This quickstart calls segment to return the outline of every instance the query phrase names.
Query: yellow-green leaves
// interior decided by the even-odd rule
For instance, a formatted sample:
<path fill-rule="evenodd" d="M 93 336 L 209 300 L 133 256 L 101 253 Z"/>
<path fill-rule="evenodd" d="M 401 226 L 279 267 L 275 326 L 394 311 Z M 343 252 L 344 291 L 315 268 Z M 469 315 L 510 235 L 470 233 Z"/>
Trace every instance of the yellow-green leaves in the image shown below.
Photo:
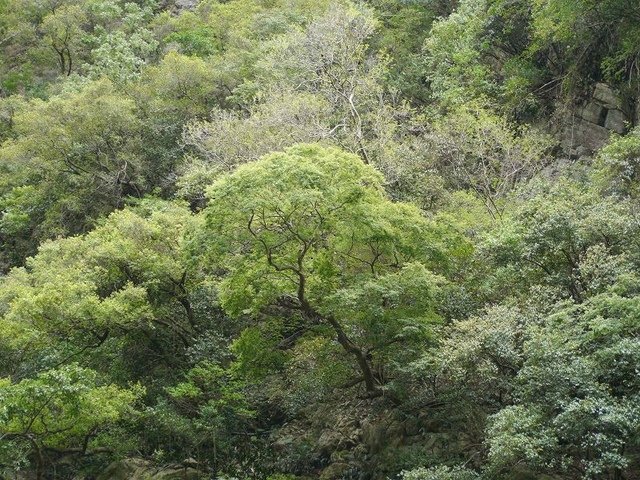
<path fill-rule="evenodd" d="M 159 322 L 165 328 L 176 328 L 183 321 L 184 336 L 191 328 L 191 312 L 185 312 L 181 302 L 187 302 L 186 277 L 182 246 L 183 231 L 193 221 L 190 212 L 181 206 L 160 202 L 148 201 L 138 206 L 136 210 L 125 210 L 114 213 L 98 228 L 85 236 L 62 239 L 45 243 L 37 255 L 29 260 L 26 269 L 15 269 L 0 283 L 1 314 L 0 343 L 17 348 L 35 348 L 43 342 L 32 343 L 37 337 L 36 332 L 66 341 L 95 344 L 106 335 L 119 335 L 134 329 L 147 329 Z"/>
<path fill-rule="evenodd" d="M 392 203 L 383 193 L 380 174 L 355 156 L 335 149 L 326 149 L 312 145 L 302 145 L 265 157 L 259 161 L 239 168 L 236 172 L 217 181 L 209 191 L 210 204 L 205 213 L 208 229 L 211 233 L 210 244 L 205 246 L 230 273 L 222 282 L 221 299 L 230 312 L 238 314 L 245 310 L 254 312 L 285 295 L 296 297 L 303 276 L 305 293 L 309 300 L 321 303 L 324 296 L 362 276 L 376 275 L 419 255 L 421 246 L 416 237 L 427 228 L 427 223 L 414 207 Z"/>
<path fill-rule="evenodd" d="M 13 384 L 9 378 L 0 379 L 0 436 L 8 440 L 13 440 L 17 450 L 14 454 L 18 454 L 21 444 L 26 444 L 36 457 L 39 471 L 44 467 L 43 450 L 48 448 L 65 450 L 84 449 L 89 452 L 100 444 L 91 438 L 99 434 L 99 429 L 116 422 L 129 414 L 144 391 L 139 385 L 128 388 L 122 388 L 112 384 L 102 384 L 94 371 L 81 367 L 76 364 L 69 364 L 59 368 L 45 371 L 34 378 L 25 379 Z M 12 452 L 1 452 L 8 455 Z"/>

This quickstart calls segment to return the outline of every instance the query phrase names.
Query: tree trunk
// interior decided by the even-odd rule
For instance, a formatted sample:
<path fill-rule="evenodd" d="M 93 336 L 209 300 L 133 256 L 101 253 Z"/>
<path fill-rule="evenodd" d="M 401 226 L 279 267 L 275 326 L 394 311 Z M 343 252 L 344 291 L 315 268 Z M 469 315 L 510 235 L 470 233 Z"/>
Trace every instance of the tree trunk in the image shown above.
<path fill-rule="evenodd" d="M 332 316 L 325 319 L 333 328 L 336 333 L 337 340 L 346 351 L 354 356 L 363 376 L 364 381 L 368 395 L 372 397 L 379 396 L 381 393 L 379 386 L 365 353 L 353 342 L 349 339 L 341 325 Z"/>
<path fill-rule="evenodd" d="M 44 459 L 41 448 L 37 441 L 33 436 L 29 435 L 28 437 L 31 444 L 34 450 L 36 457 L 36 480 L 42 480 L 44 477 Z"/>

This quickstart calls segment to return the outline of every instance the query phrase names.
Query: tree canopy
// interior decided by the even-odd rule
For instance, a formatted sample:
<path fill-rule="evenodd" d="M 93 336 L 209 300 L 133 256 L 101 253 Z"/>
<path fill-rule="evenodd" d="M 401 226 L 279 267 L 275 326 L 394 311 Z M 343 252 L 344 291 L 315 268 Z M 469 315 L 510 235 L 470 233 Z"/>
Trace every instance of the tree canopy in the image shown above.
<path fill-rule="evenodd" d="M 0 477 L 41 480 L 205 478 L 259 480 L 635 480 L 640 470 L 639 300 L 640 8 L 627 0 L 0 0 Z"/>

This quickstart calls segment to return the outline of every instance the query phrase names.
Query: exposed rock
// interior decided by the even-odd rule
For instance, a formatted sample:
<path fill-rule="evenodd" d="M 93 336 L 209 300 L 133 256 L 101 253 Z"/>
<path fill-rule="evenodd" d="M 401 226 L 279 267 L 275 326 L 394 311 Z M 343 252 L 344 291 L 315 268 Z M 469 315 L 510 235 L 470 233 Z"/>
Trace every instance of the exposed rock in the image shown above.
<path fill-rule="evenodd" d="M 594 100 L 598 102 L 602 105 L 609 109 L 622 109 L 622 102 L 620 97 L 611 87 L 606 84 L 602 83 L 597 83 L 592 96 Z"/>
<path fill-rule="evenodd" d="M 598 103 L 591 102 L 586 105 L 582 109 L 579 114 L 579 118 L 588 122 L 598 125 L 603 124 L 606 120 L 606 112 L 604 107 Z"/>
<path fill-rule="evenodd" d="M 191 10 L 195 9 L 199 2 L 198 0 L 175 0 L 174 4 L 176 8 L 178 11 Z"/>
<path fill-rule="evenodd" d="M 416 417 L 408 417 L 404 422 L 404 432 L 406 436 L 415 436 L 419 434 L 421 430 L 421 425 L 419 419 Z"/>
<path fill-rule="evenodd" d="M 322 434 L 318 440 L 317 446 L 320 453 L 325 454 L 329 454 L 333 451 L 338 449 L 342 440 L 342 435 L 334 430 L 325 430 Z"/>
<path fill-rule="evenodd" d="M 99 475 L 96 480 L 199 480 L 205 477 L 203 473 L 193 468 L 173 465 L 164 467 L 156 467 L 152 463 L 142 459 L 137 459 L 133 458 L 114 462 L 108 466 L 106 470 Z"/>
<path fill-rule="evenodd" d="M 193 10 L 197 7 L 201 0 L 161 0 L 159 7 L 164 10 L 168 10 L 176 13 L 180 13 L 189 10 Z"/>
<path fill-rule="evenodd" d="M 621 134 L 626 132 L 628 123 L 630 119 L 624 111 L 621 97 L 615 90 L 603 83 L 597 83 L 591 97 L 580 105 L 562 115 L 560 133 L 561 147 L 570 158 L 574 159 L 589 155 L 598 150 L 607 142 L 612 132 Z"/>
<path fill-rule="evenodd" d="M 624 113 L 620 110 L 612 110 L 614 109 L 608 111 L 605 122 L 605 128 L 620 134 L 623 134 L 626 130 L 626 124 L 628 121 L 628 119 Z"/>
<path fill-rule="evenodd" d="M 376 419 L 367 419 L 362 426 L 362 437 L 363 443 L 367 446 L 369 453 L 375 454 L 381 450 L 385 445 L 386 433 L 386 429 L 382 422 L 376 421 Z"/>
<path fill-rule="evenodd" d="M 402 421 L 387 417 L 379 418 L 374 417 L 363 422 L 362 427 L 362 441 L 368 448 L 369 453 L 374 454 L 380 451 L 384 448 L 392 448 L 397 447 L 403 444 L 405 437 L 405 427 Z"/>
<path fill-rule="evenodd" d="M 327 467 L 323 470 L 320 476 L 320 480 L 339 480 L 345 477 L 346 474 L 351 470 L 351 466 L 346 463 L 333 463 Z"/>
<path fill-rule="evenodd" d="M 564 151 L 571 155 L 577 147 L 582 147 L 587 149 L 591 152 L 595 151 L 602 147 L 608 140 L 610 135 L 610 131 L 603 127 L 578 117 L 571 117 L 562 134 L 561 145 Z"/>

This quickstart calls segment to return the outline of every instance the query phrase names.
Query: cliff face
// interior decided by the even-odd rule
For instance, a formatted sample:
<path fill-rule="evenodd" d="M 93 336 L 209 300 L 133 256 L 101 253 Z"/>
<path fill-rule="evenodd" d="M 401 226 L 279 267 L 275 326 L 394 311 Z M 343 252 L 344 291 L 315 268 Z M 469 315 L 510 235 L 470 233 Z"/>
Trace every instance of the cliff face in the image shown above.
<path fill-rule="evenodd" d="M 605 83 L 597 83 L 592 92 L 587 95 L 586 99 L 570 107 L 559 107 L 559 120 L 552 128 L 558 136 L 563 153 L 573 159 L 591 155 L 602 147 L 608 140 L 612 133 L 623 134 L 627 132 L 629 127 L 637 123 L 639 111 L 625 104 L 621 94 Z"/>

